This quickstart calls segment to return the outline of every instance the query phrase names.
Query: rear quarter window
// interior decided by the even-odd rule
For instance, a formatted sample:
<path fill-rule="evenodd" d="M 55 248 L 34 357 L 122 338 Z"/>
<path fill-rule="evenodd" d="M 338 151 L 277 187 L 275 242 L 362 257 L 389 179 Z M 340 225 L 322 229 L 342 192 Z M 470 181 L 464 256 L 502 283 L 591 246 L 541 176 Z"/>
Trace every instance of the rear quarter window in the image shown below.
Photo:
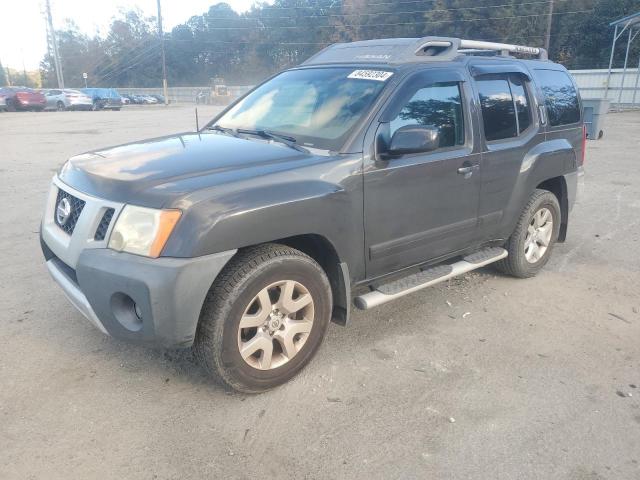
<path fill-rule="evenodd" d="M 534 73 L 537 82 L 544 95 L 549 122 L 550 126 L 557 126 L 574 124 L 580 121 L 580 110 L 577 92 L 568 74 L 562 71 L 537 69 Z"/>

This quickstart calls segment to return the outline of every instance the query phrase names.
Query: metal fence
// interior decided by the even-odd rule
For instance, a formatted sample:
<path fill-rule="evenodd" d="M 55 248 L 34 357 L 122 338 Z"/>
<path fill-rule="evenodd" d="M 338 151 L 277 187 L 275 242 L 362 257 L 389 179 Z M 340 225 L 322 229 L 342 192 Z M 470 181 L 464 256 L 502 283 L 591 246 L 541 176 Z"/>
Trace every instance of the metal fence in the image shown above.
<path fill-rule="evenodd" d="M 581 96 L 585 99 L 605 98 L 605 90 L 606 96 L 616 108 L 640 107 L 640 69 L 627 69 L 625 75 L 623 69 L 613 69 L 607 90 L 607 69 L 592 69 L 590 70 L 572 70 L 571 72 L 579 87 Z M 204 92 L 208 95 L 211 89 L 207 87 L 169 87 L 168 92 L 171 103 L 195 103 L 199 93 Z M 118 91 L 122 94 L 162 94 L 162 88 L 119 88 Z M 252 86 L 228 86 L 229 100 L 236 98 L 249 90 Z"/>
<path fill-rule="evenodd" d="M 168 88 L 168 95 L 170 103 L 195 103 L 199 93 L 204 92 L 207 96 L 212 89 L 209 87 L 172 87 Z M 148 95 L 162 95 L 164 90 L 160 87 L 156 88 L 123 88 L 117 89 L 120 94 L 137 95 L 147 94 Z M 253 86 L 228 86 L 229 100 L 237 98 L 247 92 Z"/>
<path fill-rule="evenodd" d="M 630 69 L 628 68 L 625 75 L 623 69 L 613 69 L 610 79 L 608 89 L 607 85 L 608 69 L 572 70 L 571 72 L 577 83 L 582 97 L 585 99 L 608 98 L 612 105 L 621 108 L 640 107 L 640 69 Z"/>

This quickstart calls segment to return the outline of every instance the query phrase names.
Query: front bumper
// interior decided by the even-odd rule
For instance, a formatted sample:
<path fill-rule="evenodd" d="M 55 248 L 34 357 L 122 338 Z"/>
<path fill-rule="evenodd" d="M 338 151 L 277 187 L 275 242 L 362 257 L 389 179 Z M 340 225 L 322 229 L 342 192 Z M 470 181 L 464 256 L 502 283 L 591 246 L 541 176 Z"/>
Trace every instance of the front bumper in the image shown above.
<path fill-rule="evenodd" d="M 191 258 L 160 257 L 154 259 L 107 249 L 110 233 L 124 205 L 84 194 L 63 183 L 54 176 L 41 226 L 41 244 L 48 270 L 73 305 L 100 330 L 115 337 L 134 342 L 171 347 L 188 346 L 193 342 L 201 308 L 210 286 L 229 259 L 235 254 L 235 250 Z M 83 201 L 84 205 L 70 234 L 57 225 L 54 216 L 59 189 Z M 113 209 L 113 215 L 103 238 L 97 239 L 96 232 L 107 209 Z"/>
<path fill-rule="evenodd" d="M 193 343 L 202 306 L 210 286 L 230 258 L 235 254 L 235 250 L 194 258 L 172 258 L 164 257 L 153 259 L 106 249 L 87 249 L 80 254 L 75 270 L 65 264 L 53 253 L 43 240 L 42 248 L 49 271 L 71 303 L 92 323 L 103 332 L 117 338 L 137 343 L 168 347 L 187 347 Z"/>
<path fill-rule="evenodd" d="M 93 107 L 93 103 L 90 99 L 86 100 L 75 100 L 71 99 L 73 100 L 69 100 L 67 108 L 70 109 L 84 110 L 88 110 L 92 108 Z"/>

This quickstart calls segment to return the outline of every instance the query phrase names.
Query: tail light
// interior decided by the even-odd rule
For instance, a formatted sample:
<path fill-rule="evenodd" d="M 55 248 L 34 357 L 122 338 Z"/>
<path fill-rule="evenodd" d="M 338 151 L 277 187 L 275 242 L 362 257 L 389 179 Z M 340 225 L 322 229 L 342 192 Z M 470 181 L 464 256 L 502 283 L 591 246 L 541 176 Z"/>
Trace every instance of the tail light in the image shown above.
<path fill-rule="evenodd" d="M 583 125 L 582 146 L 581 158 L 580 165 L 584 165 L 586 153 L 586 148 L 587 132 L 586 125 Z"/>

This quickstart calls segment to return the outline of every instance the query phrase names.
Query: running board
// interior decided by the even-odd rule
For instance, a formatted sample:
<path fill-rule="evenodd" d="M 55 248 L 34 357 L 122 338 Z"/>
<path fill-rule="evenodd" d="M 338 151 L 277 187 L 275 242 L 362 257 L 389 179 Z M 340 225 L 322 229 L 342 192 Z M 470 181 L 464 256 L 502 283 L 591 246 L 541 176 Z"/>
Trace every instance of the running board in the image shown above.
<path fill-rule="evenodd" d="M 449 279 L 479 268 L 507 257 L 508 253 L 505 249 L 498 247 L 492 247 L 477 251 L 452 264 L 443 264 L 424 269 L 419 272 L 380 286 L 369 292 L 354 298 L 354 305 L 363 311 L 388 302 L 430 286 L 437 284 Z"/>

